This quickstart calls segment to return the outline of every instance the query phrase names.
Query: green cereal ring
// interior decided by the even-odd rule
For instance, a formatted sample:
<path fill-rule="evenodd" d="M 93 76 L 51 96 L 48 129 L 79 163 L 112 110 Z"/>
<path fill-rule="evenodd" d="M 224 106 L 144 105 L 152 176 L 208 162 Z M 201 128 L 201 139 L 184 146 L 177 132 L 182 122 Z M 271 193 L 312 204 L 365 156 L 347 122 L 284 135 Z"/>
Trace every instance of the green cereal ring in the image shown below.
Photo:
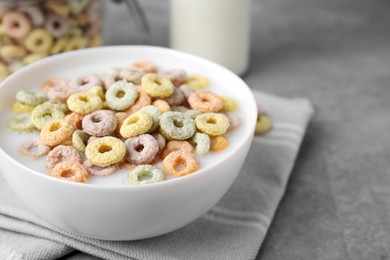
<path fill-rule="evenodd" d="M 9 121 L 8 126 L 11 130 L 19 132 L 30 132 L 34 130 L 35 129 L 35 125 L 33 123 L 31 119 L 31 114 L 29 113 L 21 113 L 16 115 Z"/>
<path fill-rule="evenodd" d="M 120 139 L 109 136 L 99 138 L 92 142 L 87 145 L 85 152 L 87 159 L 94 165 L 101 167 L 106 167 L 117 163 L 123 159 L 126 153 L 126 147 L 124 143 Z"/>
<path fill-rule="evenodd" d="M 160 124 L 160 132 L 168 139 L 185 140 L 193 136 L 196 130 L 194 122 L 192 118 L 185 114 L 180 112 L 170 112 L 172 111 L 163 113 L 160 119 L 159 126 Z"/>
<path fill-rule="evenodd" d="M 32 111 L 31 115 L 31 119 L 33 123 L 37 129 L 41 130 L 44 125 L 49 122 L 56 120 L 60 120 L 64 118 L 65 116 L 64 112 L 52 105 L 46 104 L 41 104 L 43 105 L 39 105 Z"/>
<path fill-rule="evenodd" d="M 18 91 L 16 95 L 16 99 L 24 104 L 32 106 L 36 106 L 40 104 L 41 104 L 47 100 L 47 97 L 43 95 L 38 93 L 34 93 L 29 91 L 23 90 L 19 91 Z"/>
<path fill-rule="evenodd" d="M 140 135 L 141 134 L 147 133 L 149 131 L 153 124 L 153 119 L 148 113 L 139 111 L 133 114 L 132 114 L 125 119 L 122 124 L 120 129 L 120 133 L 124 138 L 128 138 Z"/>
<path fill-rule="evenodd" d="M 136 100 L 138 96 L 138 92 L 136 87 L 133 83 L 129 83 L 125 81 L 118 81 L 113 84 L 108 89 L 106 93 L 106 99 L 108 106 L 112 109 L 120 111 L 124 110 L 128 108 L 132 105 L 133 105 Z"/>
<path fill-rule="evenodd" d="M 72 144 L 75 149 L 81 153 L 85 153 L 86 144 L 87 144 L 89 137 L 89 135 L 83 131 L 81 130 L 77 130 L 73 132 L 72 137 Z"/>
<path fill-rule="evenodd" d="M 81 114 L 88 114 L 95 111 L 99 110 L 103 108 L 103 102 L 99 96 L 95 94 L 88 92 L 78 92 L 73 94 L 67 99 L 67 103 L 69 108 L 72 112 L 75 112 Z"/>
<path fill-rule="evenodd" d="M 159 121 L 160 121 L 161 114 L 160 110 L 156 106 L 150 105 L 144 107 L 139 110 L 141 112 L 145 112 L 151 116 L 153 123 L 149 131 L 149 132 L 153 132 L 159 125 Z"/>
<path fill-rule="evenodd" d="M 167 78 L 162 77 L 157 74 L 152 73 L 148 73 L 143 76 L 141 80 L 141 84 L 143 89 L 149 96 L 159 98 L 164 98 L 168 97 L 172 95 L 174 91 L 174 86 L 171 81 Z"/>
<path fill-rule="evenodd" d="M 217 136 L 221 135 L 225 133 L 229 127 L 229 120 L 224 114 L 216 113 L 206 113 L 199 115 L 195 118 L 195 122 L 197 129 L 198 129 L 202 132 L 207 134 L 211 136 Z"/>
<path fill-rule="evenodd" d="M 207 134 L 201 133 L 196 133 L 190 141 L 196 145 L 195 151 L 198 155 L 202 156 L 206 154 L 210 149 L 210 138 Z"/>
<path fill-rule="evenodd" d="M 46 104 L 54 107 L 64 112 L 65 113 L 69 112 L 69 109 L 66 103 L 63 103 L 57 102 L 53 100 L 50 100 L 45 102 L 42 104 Z"/>
<path fill-rule="evenodd" d="M 139 165 L 128 174 L 127 179 L 127 184 L 134 185 L 141 185 L 155 183 L 165 180 L 165 175 L 163 171 L 162 170 L 151 165 Z"/>

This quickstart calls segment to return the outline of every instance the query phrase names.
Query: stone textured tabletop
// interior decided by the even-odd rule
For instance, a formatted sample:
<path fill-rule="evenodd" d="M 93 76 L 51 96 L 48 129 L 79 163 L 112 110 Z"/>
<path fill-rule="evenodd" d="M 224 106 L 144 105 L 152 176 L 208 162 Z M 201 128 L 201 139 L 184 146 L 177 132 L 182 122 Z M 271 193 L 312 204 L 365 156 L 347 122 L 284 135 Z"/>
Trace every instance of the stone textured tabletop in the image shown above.
<path fill-rule="evenodd" d="M 390 229 L 389 221 L 390 203 L 390 15 L 390 3 L 386 0 L 253 0 L 252 17 L 252 41 L 250 69 L 243 77 L 250 87 L 286 97 L 305 97 L 310 99 L 316 108 L 316 113 L 310 126 L 287 189 L 265 241 L 258 255 L 258 259 L 389 259 Z M 105 34 L 107 44 L 140 44 L 136 29 L 125 8 L 106 3 L 106 15 Z M 144 8 L 151 27 L 151 45 L 169 46 L 169 1 L 141 0 L 141 4 Z"/>

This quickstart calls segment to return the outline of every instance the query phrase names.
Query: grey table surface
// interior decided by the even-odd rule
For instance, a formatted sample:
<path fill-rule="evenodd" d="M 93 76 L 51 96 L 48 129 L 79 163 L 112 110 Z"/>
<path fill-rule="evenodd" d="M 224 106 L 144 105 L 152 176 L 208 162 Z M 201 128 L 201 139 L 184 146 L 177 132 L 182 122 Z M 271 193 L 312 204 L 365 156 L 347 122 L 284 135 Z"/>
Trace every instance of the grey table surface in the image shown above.
<path fill-rule="evenodd" d="M 285 97 L 305 97 L 311 100 L 317 111 L 311 123 L 290 179 L 287 190 L 264 242 L 256 259 L 390 259 L 390 241 L 390 91 L 390 1 L 384 0 L 253 0 L 252 15 L 251 67 L 243 77 L 250 87 Z M 141 44 L 133 22 L 124 7 L 106 3 L 105 39 L 107 45 L 128 44 Z M 145 11 L 151 27 L 150 45 L 169 46 L 169 1 L 141 0 L 141 4 Z M 79 253 L 68 258 L 80 258 Z"/>

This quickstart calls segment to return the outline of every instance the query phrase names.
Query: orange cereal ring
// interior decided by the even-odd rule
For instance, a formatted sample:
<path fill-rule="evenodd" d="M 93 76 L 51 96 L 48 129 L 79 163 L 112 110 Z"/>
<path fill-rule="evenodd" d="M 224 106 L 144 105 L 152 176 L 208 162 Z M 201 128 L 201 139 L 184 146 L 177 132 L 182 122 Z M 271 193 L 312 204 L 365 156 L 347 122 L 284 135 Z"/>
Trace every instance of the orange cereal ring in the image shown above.
<path fill-rule="evenodd" d="M 57 88 L 69 88 L 68 81 L 68 80 L 61 78 L 51 78 L 41 83 L 40 88 L 41 91 L 47 94 L 48 93 L 50 89 Z"/>
<path fill-rule="evenodd" d="M 141 86 L 137 86 L 138 93 L 138 97 L 133 105 L 128 109 L 123 112 L 125 112 L 129 114 L 135 113 L 143 107 L 148 106 L 146 105 L 151 105 L 152 101 L 151 97 L 148 95 L 142 90 Z"/>
<path fill-rule="evenodd" d="M 229 141 L 223 136 L 211 136 L 210 139 L 210 151 L 221 151 L 226 149 L 229 145 Z"/>
<path fill-rule="evenodd" d="M 160 112 L 163 113 L 171 111 L 171 108 L 167 101 L 160 99 L 156 99 L 158 100 L 153 101 L 152 105 L 157 107 L 158 109 L 159 107 Z"/>
<path fill-rule="evenodd" d="M 204 113 L 211 112 L 220 112 L 223 107 L 223 100 L 218 96 L 212 92 L 210 91 L 198 91 L 194 93 L 193 93 L 189 96 L 188 101 L 191 107 L 194 109 Z"/>
<path fill-rule="evenodd" d="M 11 12 L 6 12 L 2 18 L 2 25 L 6 34 L 11 37 L 19 39 L 25 37 L 32 29 L 32 25 L 29 18 L 24 14 L 22 12 L 14 11 L 9 11 Z"/>
<path fill-rule="evenodd" d="M 64 161 L 66 162 L 61 162 L 59 163 L 50 170 L 49 175 L 53 177 L 59 178 L 65 180 L 76 182 L 87 182 L 88 180 L 88 173 L 86 169 L 80 163 L 71 161 Z"/>
<path fill-rule="evenodd" d="M 168 142 L 162 151 L 160 157 L 163 159 L 172 152 L 177 151 L 183 151 L 191 153 L 193 153 L 194 149 L 192 145 L 187 141 L 183 141 L 173 140 Z"/>
<path fill-rule="evenodd" d="M 85 152 L 87 159 L 94 165 L 101 167 L 106 167 L 119 162 L 123 159 L 126 153 L 126 147 L 124 143 L 120 139 L 109 136 L 99 138 L 93 141 L 87 145 Z"/>
<path fill-rule="evenodd" d="M 163 169 L 164 171 L 173 176 L 178 177 L 184 176 L 192 173 L 198 170 L 200 166 L 200 164 L 198 160 L 194 154 L 192 153 L 187 152 L 183 151 L 176 151 L 172 152 L 166 156 L 162 163 Z"/>
<path fill-rule="evenodd" d="M 136 70 L 141 71 L 147 73 L 156 73 L 157 71 L 157 66 L 154 64 L 148 61 L 142 60 L 137 60 L 130 65 L 130 69 L 132 70 Z"/>
<path fill-rule="evenodd" d="M 56 120 L 49 122 L 43 126 L 42 131 L 41 129 L 40 137 L 43 143 L 50 146 L 55 146 L 61 144 L 70 139 L 73 133 L 74 129 L 74 127 L 69 123 L 63 120 Z"/>
<path fill-rule="evenodd" d="M 73 112 L 65 116 L 64 121 L 65 121 L 69 123 L 76 129 L 82 129 L 82 121 L 85 115 Z"/>

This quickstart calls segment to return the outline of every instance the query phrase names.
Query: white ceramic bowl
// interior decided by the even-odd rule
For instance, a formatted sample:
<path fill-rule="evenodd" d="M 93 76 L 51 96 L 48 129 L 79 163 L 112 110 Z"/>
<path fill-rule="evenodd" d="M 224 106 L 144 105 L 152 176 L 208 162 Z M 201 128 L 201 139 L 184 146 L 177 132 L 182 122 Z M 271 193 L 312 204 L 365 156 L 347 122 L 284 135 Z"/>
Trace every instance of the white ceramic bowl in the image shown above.
<path fill-rule="evenodd" d="M 195 56 L 165 48 L 146 46 L 116 46 L 77 51 L 50 57 L 19 70 L 1 83 L 0 92 L 0 168 L 6 179 L 15 192 L 31 210 L 57 227 L 89 237 L 108 240 L 132 240 L 146 238 L 168 233 L 192 222 L 206 212 L 218 202 L 227 191 L 237 176 L 249 150 L 254 131 L 257 112 L 254 97 L 246 84 L 232 72 L 214 63 Z M 240 128 L 229 135 L 230 147 L 217 155 L 202 160 L 202 168 L 197 172 L 183 177 L 143 186 L 127 186 L 121 183 L 117 185 L 100 183 L 92 184 L 82 184 L 65 181 L 48 176 L 46 171 L 38 167 L 36 162 L 30 162 L 19 156 L 18 149 L 23 135 L 13 133 L 5 126 L 11 115 L 10 106 L 15 98 L 15 93 L 21 89 L 38 89 L 39 83 L 51 77 L 62 77 L 73 78 L 83 73 L 94 72 L 104 72 L 113 67 L 126 67 L 131 61 L 139 59 L 149 60 L 158 64 L 160 69 L 182 68 L 193 74 L 203 74 L 211 80 L 211 89 L 219 94 L 236 98 L 241 105 L 237 113 L 242 117 L 243 123 Z"/>

